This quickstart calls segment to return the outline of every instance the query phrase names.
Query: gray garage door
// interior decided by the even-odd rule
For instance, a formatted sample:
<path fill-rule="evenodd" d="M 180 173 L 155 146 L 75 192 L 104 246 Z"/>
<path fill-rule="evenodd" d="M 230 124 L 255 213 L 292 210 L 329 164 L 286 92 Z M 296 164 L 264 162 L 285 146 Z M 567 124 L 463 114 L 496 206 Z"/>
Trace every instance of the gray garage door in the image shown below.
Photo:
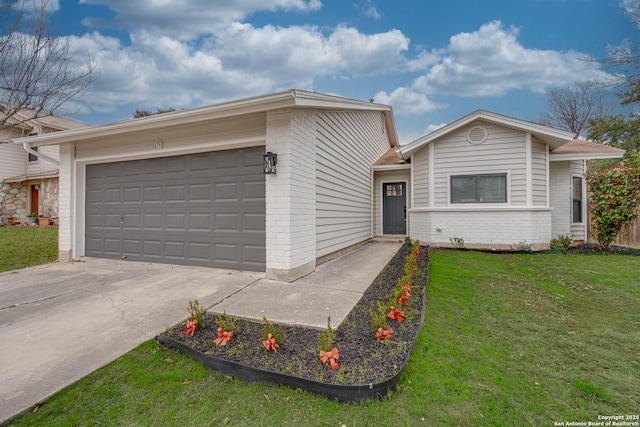
<path fill-rule="evenodd" d="M 260 271 L 265 271 L 265 180 L 262 171 L 263 147 L 258 147 L 162 158 L 91 165 L 86 169 L 86 256 Z"/>

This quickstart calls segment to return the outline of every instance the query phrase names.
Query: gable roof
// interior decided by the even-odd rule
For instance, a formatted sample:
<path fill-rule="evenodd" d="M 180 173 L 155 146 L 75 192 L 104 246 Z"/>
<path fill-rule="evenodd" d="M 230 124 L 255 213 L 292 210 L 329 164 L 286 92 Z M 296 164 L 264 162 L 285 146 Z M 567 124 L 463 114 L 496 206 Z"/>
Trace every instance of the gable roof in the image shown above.
<path fill-rule="evenodd" d="M 575 139 L 557 148 L 550 151 L 550 160 L 572 160 L 595 159 L 605 159 L 622 158 L 625 152 L 625 150 L 586 140 Z"/>
<path fill-rule="evenodd" d="M 392 147 L 385 153 L 373 164 L 374 168 L 378 166 L 392 166 L 403 165 L 407 163 L 399 157 L 397 153 L 397 147 Z"/>
<path fill-rule="evenodd" d="M 530 133 L 549 145 L 551 149 L 555 149 L 574 139 L 573 133 L 557 129 L 531 122 L 506 116 L 483 110 L 476 110 L 476 111 L 461 118 L 447 125 L 419 138 L 408 144 L 400 148 L 400 153 L 406 158 L 424 146 L 456 130 L 473 122 L 477 121 L 499 125 L 505 127 Z"/>
<path fill-rule="evenodd" d="M 76 129 L 89 127 L 90 125 L 82 122 L 67 118 L 50 114 L 42 115 L 36 118 L 34 118 L 36 114 L 33 110 L 23 108 L 17 111 L 14 116 L 10 117 L 7 122 L 10 127 L 14 126 L 21 129 L 30 130 L 45 128 L 49 128 L 55 131 L 60 131 L 72 129 Z M 0 114 L 2 114 L 3 109 L 8 107 L 8 104 L 4 103 L 0 103 Z"/>
<path fill-rule="evenodd" d="M 54 145 L 71 142 L 79 143 L 99 137 L 112 136 L 125 133 L 151 130 L 161 127 L 168 127 L 192 124 L 205 121 L 285 108 L 307 108 L 323 110 L 360 111 L 379 111 L 384 114 L 386 127 L 392 146 L 398 146 L 398 140 L 394 117 L 390 106 L 371 102 L 361 101 L 330 95 L 293 89 L 285 91 L 205 106 L 171 112 L 81 129 L 77 129 L 45 135 L 30 137 L 29 142 L 31 146 Z"/>

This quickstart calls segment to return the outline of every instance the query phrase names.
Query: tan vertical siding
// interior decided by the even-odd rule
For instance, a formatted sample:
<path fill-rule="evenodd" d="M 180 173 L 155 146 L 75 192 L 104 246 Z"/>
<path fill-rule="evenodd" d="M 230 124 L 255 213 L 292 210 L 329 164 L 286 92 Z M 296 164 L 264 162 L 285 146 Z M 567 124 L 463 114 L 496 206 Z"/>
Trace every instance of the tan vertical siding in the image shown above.
<path fill-rule="evenodd" d="M 316 206 L 317 215 L 316 256 L 321 257 L 367 239 L 371 237 L 372 178 L 371 165 L 389 149 L 388 137 L 383 125 L 383 118 L 381 112 L 333 112 L 319 111 L 317 115 L 317 132 L 318 138 L 316 160 L 317 169 L 316 184 L 317 197 Z"/>
<path fill-rule="evenodd" d="M 532 174 L 533 206 L 546 206 L 546 192 L 547 188 L 546 184 L 547 176 L 546 146 L 544 143 L 534 140 L 532 143 Z"/>
<path fill-rule="evenodd" d="M 436 207 L 444 207 L 448 205 L 448 174 L 456 174 L 465 175 L 477 173 L 510 172 L 510 180 L 508 187 L 512 206 L 526 206 L 526 156 L 525 133 L 486 123 L 473 123 L 435 142 L 435 163 L 434 194 Z M 480 145 L 471 145 L 466 139 L 467 131 L 472 127 L 477 125 L 483 126 L 489 133 L 488 140 Z"/>
<path fill-rule="evenodd" d="M 412 161 L 414 169 L 414 201 L 416 207 L 427 207 L 429 204 L 429 172 L 428 145 L 415 154 L 412 158 Z"/>

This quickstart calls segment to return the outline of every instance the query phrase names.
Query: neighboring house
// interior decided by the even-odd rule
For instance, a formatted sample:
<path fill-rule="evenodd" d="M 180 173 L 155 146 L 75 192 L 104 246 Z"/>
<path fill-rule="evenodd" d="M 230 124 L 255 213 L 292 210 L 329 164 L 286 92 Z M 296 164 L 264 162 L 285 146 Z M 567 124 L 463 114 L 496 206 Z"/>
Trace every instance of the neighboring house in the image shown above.
<path fill-rule="evenodd" d="M 587 207 L 585 173 L 587 160 L 621 158 L 625 151 L 604 145 L 574 139 L 572 133 L 485 111 L 479 110 L 414 141 L 398 150 L 398 155 L 405 160 L 406 164 L 390 164 L 398 161 L 379 161 L 374 167 L 378 194 L 383 195 L 382 226 L 376 229 L 376 234 L 385 234 L 387 210 L 392 208 L 384 205 L 385 198 L 393 199 L 394 192 L 402 191 L 401 185 L 406 185 L 407 226 L 411 237 L 435 245 L 450 245 L 454 238 L 463 239 L 466 247 L 508 248 L 522 241 L 530 244 L 536 249 L 546 248 L 550 240 L 557 235 L 571 235 L 574 241 L 585 241 L 587 237 Z"/>
<path fill-rule="evenodd" d="M 554 233 L 572 233 L 576 240 L 583 239 L 584 200 L 571 199 L 572 184 L 584 194 L 582 175 L 586 158 L 621 157 L 621 150 L 574 140 L 568 133 L 535 124 L 479 111 L 403 147 L 399 148 L 393 114 L 389 106 L 304 91 L 289 91 L 104 125 L 29 138 L 31 147 L 60 146 L 60 259 L 87 256 L 264 271 L 267 278 L 291 281 L 312 272 L 317 264 L 381 235 L 410 236 L 426 243 L 449 244 L 449 237 L 463 237 L 466 243 L 493 247 L 523 241 L 546 246 Z M 263 174 L 263 155 L 277 153 L 277 174 Z"/>
<path fill-rule="evenodd" d="M 28 214 L 32 212 L 45 216 L 56 215 L 58 211 L 58 173 L 59 147 L 55 145 L 42 147 L 38 153 L 28 153 L 21 144 L 11 144 L 5 142 L 32 135 L 45 134 L 70 129 L 74 129 L 89 126 L 83 123 L 56 116 L 49 116 L 32 119 L 33 113 L 28 110 L 21 110 L 13 120 L 16 125 L 0 130 L 0 215 L 13 217 L 18 221 L 23 221 Z M 0 115 L 4 107 L 0 104 Z"/>

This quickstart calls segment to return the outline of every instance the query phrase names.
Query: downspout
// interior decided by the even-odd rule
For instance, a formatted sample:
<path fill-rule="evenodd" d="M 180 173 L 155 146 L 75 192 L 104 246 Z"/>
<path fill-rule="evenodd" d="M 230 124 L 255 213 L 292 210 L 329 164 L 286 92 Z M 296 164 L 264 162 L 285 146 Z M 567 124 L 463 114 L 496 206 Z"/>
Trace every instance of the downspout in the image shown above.
<path fill-rule="evenodd" d="M 59 161 L 39 152 L 35 150 L 31 147 L 29 143 L 25 142 L 23 142 L 23 147 L 26 152 L 53 164 L 58 167 L 60 166 L 60 162 Z"/>
<path fill-rule="evenodd" d="M 26 152 L 53 164 L 59 168 L 60 164 L 59 160 L 54 159 L 33 149 L 29 142 L 23 142 L 23 147 Z M 36 116 L 35 122 L 37 129 L 37 134 L 42 134 L 43 132 L 38 119 Z"/>

